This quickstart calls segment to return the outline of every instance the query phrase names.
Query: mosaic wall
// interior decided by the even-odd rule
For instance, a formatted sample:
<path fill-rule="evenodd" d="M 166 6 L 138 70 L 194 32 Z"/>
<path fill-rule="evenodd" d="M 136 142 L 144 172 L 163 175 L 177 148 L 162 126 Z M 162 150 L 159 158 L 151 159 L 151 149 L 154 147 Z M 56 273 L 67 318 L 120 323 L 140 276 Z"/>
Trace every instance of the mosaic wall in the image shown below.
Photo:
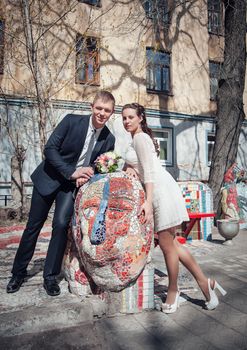
<path fill-rule="evenodd" d="M 196 182 L 178 182 L 183 195 L 185 202 L 186 207 L 188 212 L 199 213 L 206 213 L 213 212 L 213 198 L 211 189 L 205 184 L 200 182 Z M 213 218 L 201 218 L 200 222 L 196 222 L 188 237 L 188 240 L 197 239 L 210 240 L 212 235 Z"/>

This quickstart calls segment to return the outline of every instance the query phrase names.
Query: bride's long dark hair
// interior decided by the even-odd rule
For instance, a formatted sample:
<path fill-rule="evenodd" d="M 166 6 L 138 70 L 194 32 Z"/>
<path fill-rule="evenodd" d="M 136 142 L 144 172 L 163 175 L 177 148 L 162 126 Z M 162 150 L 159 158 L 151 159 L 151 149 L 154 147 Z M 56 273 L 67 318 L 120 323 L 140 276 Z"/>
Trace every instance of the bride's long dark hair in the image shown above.
<path fill-rule="evenodd" d="M 145 108 L 141 105 L 137 103 L 131 103 L 123 106 L 122 111 L 122 113 L 125 109 L 130 108 L 135 110 L 138 117 L 142 118 L 142 120 L 140 124 L 143 132 L 149 135 L 153 142 L 157 155 L 158 157 L 160 152 L 157 140 L 154 139 L 152 131 L 147 125 Z"/>

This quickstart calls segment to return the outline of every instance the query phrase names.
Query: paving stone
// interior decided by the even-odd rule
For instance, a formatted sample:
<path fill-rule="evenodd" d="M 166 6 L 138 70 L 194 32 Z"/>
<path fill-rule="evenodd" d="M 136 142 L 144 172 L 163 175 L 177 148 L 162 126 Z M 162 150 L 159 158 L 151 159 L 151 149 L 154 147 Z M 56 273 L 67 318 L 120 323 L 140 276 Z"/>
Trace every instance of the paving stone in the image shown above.
<path fill-rule="evenodd" d="M 42 272 L 51 228 L 47 225 L 42 232 L 38 242 L 36 251 L 29 268 L 29 277 L 17 293 L 10 295 L 5 292 L 6 285 L 11 274 L 11 267 L 21 234 L 22 227 L 4 230 L 0 227 L 0 339 L 1 349 L 7 350 L 12 349 L 73 349 L 116 350 L 120 349 L 143 350 L 181 350 L 207 350 L 221 349 L 242 350 L 247 349 L 247 250 L 247 230 L 241 230 L 239 235 L 235 238 L 232 246 L 222 245 L 223 240 L 215 233 L 213 242 L 205 242 L 197 241 L 185 245 L 195 256 L 207 275 L 214 277 L 227 290 L 227 294 L 224 298 L 220 296 L 220 305 L 215 311 L 208 311 L 204 309 L 205 305 L 204 297 L 192 277 L 184 267 L 180 267 L 179 282 L 184 302 L 175 314 L 169 315 L 156 311 L 143 312 L 139 314 L 117 316 L 109 318 L 104 317 L 104 308 L 97 297 L 91 297 L 81 300 L 69 293 L 67 282 L 61 278 L 61 295 L 55 298 L 47 296 L 42 285 Z M 158 296 L 165 298 L 168 281 L 166 268 L 161 250 L 158 246 L 154 251 L 153 262 L 155 266 L 155 289 Z"/>
<path fill-rule="evenodd" d="M 217 348 L 226 350 L 239 349 L 245 349 L 246 341 L 246 336 L 245 336 L 225 325 L 216 320 L 209 314 L 214 311 L 207 311 L 207 313 L 199 312 L 192 306 L 188 304 L 183 307 L 183 313 L 181 311 L 175 315 L 172 315 L 172 317 L 176 322 L 190 331 L 190 332 L 206 341 L 207 341 Z"/>
<path fill-rule="evenodd" d="M 225 302 L 225 299 L 223 299 L 223 303 L 222 301 L 219 306 L 212 312 L 208 315 L 218 322 L 224 325 L 229 328 L 234 330 L 239 333 L 240 333 L 244 336 L 246 336 L 247 326 L 247 320 L 246 313 L 241 312 Z M 210 311 L 204 310 L 206 311 L 201 311 L 206 314 Z"/>

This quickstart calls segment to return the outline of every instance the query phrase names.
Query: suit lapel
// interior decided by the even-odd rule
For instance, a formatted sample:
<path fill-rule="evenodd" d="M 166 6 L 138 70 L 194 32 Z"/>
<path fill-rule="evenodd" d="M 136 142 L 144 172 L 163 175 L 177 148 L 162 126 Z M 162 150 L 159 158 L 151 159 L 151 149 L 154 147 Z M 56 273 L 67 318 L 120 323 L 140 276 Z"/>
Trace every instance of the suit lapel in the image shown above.
<path fill-rule="evenodd" d="M 80 144 L 79 142 L 80 153 L 81 152 L 84 146 L 84 145 L 86 138 L 89 125 L 89 123 L 90 115 L 86 116 L 82 116 L 84 117 L 81 119 L 81 126 L 82 127 L 78 128 Z"/>
<path fill-rule="evenodd" d="M 79 124 L 78 125 L 76 140 L 78 140 L 77 143 L 77 149 L 76 162 L 77 162 L 79 158 L 85 143 L 87 133 L 89 124 L 90 115 L 85 115 L 87 116 L 82 116 L 82 117 Z M 75 141 L 74 139 L 73 141 Z"/>

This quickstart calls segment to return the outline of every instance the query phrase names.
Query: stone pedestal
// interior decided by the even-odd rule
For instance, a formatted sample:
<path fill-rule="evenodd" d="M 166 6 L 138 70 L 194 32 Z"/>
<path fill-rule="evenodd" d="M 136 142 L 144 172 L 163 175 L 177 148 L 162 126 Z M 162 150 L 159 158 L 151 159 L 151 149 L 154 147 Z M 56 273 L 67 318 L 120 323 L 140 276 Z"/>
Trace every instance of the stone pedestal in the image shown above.
<path fill-rule="evenodd" d="M 95 290 L 96 296 L 103 302 L 104 306 L 105 313 L 109 316 L 115 315 L 121 313 L 126 314 L 139 313 L 146 310 L 154 309 L 154 267 L 152 263 L 149 263 L 135 282 L 121 291 L 119 292 L 115 292 Z M 76 279 L 72 280 L 68 280 L 70 292 L 76 295 L 80 298 L 86 298 L 91 295 L 92 295 L 92 291 L 88 285 L 82 284 L 82 278 L 79 283 Z M 76 275 L 79 277 L 79 274 Z"/>

